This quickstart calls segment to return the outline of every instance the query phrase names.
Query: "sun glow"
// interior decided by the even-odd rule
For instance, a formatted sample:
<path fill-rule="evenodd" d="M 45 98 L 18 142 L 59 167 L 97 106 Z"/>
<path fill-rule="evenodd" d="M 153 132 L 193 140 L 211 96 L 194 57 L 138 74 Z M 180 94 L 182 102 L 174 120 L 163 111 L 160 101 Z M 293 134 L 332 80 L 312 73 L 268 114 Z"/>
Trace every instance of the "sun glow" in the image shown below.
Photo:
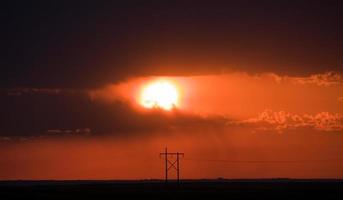
<path fill-rule="evenodd" d="M 177 106 L 179 97 L 177 89 L 173 84 L 167 81 L 158 81 L 150 84 L 143 88 L 141 95 L 141 99 L 140 102 L 143 107 L 148 108 L 161 108 L 165 110 L 170 110 L 173 108 Z"/>

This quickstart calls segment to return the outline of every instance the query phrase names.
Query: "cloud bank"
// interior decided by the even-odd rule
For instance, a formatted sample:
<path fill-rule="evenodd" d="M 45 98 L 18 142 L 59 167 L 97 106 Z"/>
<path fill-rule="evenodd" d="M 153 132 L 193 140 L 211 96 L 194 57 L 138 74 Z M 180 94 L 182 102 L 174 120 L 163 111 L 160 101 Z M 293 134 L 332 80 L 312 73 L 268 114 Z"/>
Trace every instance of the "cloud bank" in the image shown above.
<path fill-rule="evenodd" d="M 198 132 L 204 129 L 223 130 L 248 126 L 253 130 L 266 130 L 280 132 L 291 129 L 311 129 L 316 131 L 335 132 L 342 130 L 342 121 L 343 109 L 339 98 L 342 94 L 343 85 L 341 75 L 333 72 L 311 75 L 307 77 L 297 77 L 281 76 L 274 73 L 268 73 L 253 75 L 238 73 L 204 76 L 182 77 L 140 77 L 116 84 L 112 84 L 95 89 L 83 90 L 77 89 L 43 88 L 16 88 L 0 91 L 0 105 L 3 111 L 0 116 L 3 123 L 0 127 L 0 134 L 4 137 L 14 136 L 21 137 L 26 137 L 46 135 L 93 135 L 98 136 L 111 134 L 115 136 L 129 136 L 144 135 L 163 131 L 172 132 L 187 130 Z M 179 86 L 181 95 L 180 106 L 172 112 L 167 113 L 161 110 L 146 110 L 136 103 L 142 85 L 157 78 L 169 79 Z"/>

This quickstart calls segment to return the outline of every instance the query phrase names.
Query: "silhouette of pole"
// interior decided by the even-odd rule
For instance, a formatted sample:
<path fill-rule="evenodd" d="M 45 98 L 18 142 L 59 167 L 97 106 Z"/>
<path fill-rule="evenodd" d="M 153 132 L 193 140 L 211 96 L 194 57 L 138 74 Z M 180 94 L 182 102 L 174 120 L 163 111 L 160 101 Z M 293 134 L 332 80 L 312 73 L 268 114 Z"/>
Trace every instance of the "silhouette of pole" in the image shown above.
<path fill-rule="evenodd" d="M 165 148 L 165 182 L 167 185 L 168 179 L 168 155 L 167 157 L 168 153 L 167 148 Z"/>
<path fill-rule="evenodd" d="M 176 152 L 168 152 L 166 147 L 164 153 L 160 153 L 160 156 L 164 156 L 165 160 L 165 182 L 167 185 L 168 181 L 168 174 L 169 170 L 173 170 L 172 169 L 176 170 L 177 174 L 177 180 L 178 186 L 180 183 L 180 156 L 184 157 L 184 153 Z M 176 155 L 176 159 L 171 159 L 170 157 L 174 158 L 175 154 Z"/>
<path fill-rule="evenodd" d="M 177 152 L 177 184 L 180 185 L 180 180 L 179 182 L 180 176 L 179 172 L 180 172 L 179 157 L 179 152 Z"/>

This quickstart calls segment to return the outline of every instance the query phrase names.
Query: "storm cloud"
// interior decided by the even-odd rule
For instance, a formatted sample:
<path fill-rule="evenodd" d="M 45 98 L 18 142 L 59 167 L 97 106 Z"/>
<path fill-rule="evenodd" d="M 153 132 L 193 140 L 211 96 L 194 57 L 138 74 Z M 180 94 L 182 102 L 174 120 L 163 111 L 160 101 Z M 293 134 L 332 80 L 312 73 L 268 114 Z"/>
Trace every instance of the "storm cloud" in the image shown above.
<path fill-rule="evenodd" d="M 340 1 L 316 1 L 278 2 L 266 0 L 264 1 L 244 3 L 238 1 L 220 2 L 209 5 L 198 1 L 151 1 L 147 2 L 127 1 L 100 2 L 92 1 L 61 1 L 52 3 L 46 1 L 4 2 L 1 9 L 2 39 L 0 65 L 3 70 L 0 74 L 0 88 L 24 87 L 37 88 L 94 88 L 121 81 L 137 76 L 166 75 L 174 75 L 181 76 L 215 74 L 234 71 L 245 71 L 249 73 L 273 72 L 284 75 L 301 76 L 318 73 L 328 70 L 342 72 L 342 41 L 343 29 L 341 17 L 342 5 Z"/>
<path fill-rule="evenodd" d="M 222 117 L 210 116 L 204 116 L 188 114 L 176 109 L 167 114 L 164 110 L 155 109 L 157 110 L 140 111 L 135 109 L 129 103 L 120 101 L 109 102 L 95 101 L 86 93 L 78 92 L 65 92 L 61 91 L 57 93 L 43 92 L 47 90 L 34 90 L 37 92 L 31 93 L 21 93 L 21 95 L 11 95 L 5 94 L 1 95 L 0 100 L 1 114 L 0 119 L 2 123 L 0 131 L 1 136 L 12 136 L 16 137 L 25 136 L 30 137 L 35 136 L 50 135 L 85 134 L 96 136 L 106 135 L 119 136 L 133 136 L 141 134 L 151 134 L 158 131 L 171 132 L 188 129 L 199 130 L 206 128 L 220 129 L 226 126 L 227 119 Z"/>

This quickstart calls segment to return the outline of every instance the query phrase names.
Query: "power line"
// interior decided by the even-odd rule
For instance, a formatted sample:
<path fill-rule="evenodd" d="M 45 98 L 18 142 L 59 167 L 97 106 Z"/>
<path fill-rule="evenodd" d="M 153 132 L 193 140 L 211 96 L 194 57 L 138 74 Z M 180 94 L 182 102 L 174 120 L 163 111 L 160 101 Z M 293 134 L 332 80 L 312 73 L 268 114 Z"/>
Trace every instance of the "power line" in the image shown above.
<path fill-rule="evenodd" d="M 336 159 L 310 160 L 233 160 L 215 159 L 205 159 L 189 158 L 184 159 L 190 161 L 209 162 L 215 162 L 234 163 L 253 163 L 251 164 L 258 163 L 256 164 L 261 163 L 301 163 L 320 162 L 343 162 L 343 159 Z"/>

